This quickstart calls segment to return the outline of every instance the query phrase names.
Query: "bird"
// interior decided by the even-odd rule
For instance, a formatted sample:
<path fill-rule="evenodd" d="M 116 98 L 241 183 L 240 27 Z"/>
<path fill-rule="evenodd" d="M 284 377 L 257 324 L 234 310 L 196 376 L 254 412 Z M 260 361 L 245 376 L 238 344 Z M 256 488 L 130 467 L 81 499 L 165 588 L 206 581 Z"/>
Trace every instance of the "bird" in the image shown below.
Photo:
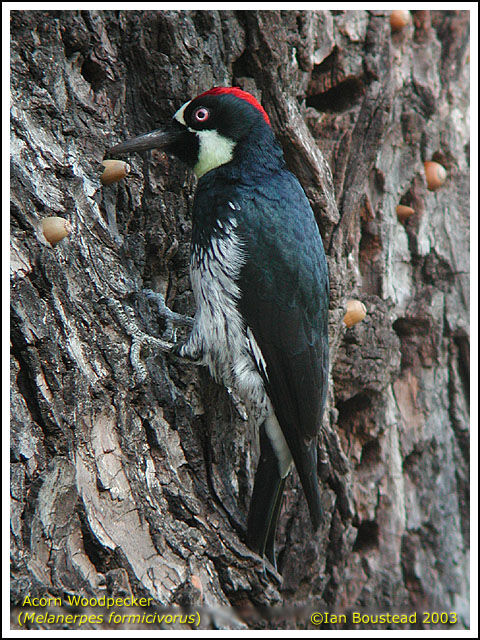
<path fill-rule="evenodd" d="M 275 538 L 286 480 L 294 464 L 306 498 L 314 533 L 323 521 L 322 503 L 317 470 L 317 442 L 327 395 L 329 358 L 328 331 L 329 283 L 327 262 L 321 237 L 312 209 L 298 179 L 287 167 L 282 150 L 265 109 L 253 95 L 237 87 L 220 86 L 211 88 L 183 104 L 164 127 L 115 145 L 108 152 L 109 156 L 160 148 L 189 166 L 198 178 L 192 211 L 190 274 L 196 309 L 188 339 L 173 344 L 171 350 L 175 355 L 206 366 L 215 380 L 223 384 L 242 402 L 255 425 L 260 451 L 246 523 L 246 543 L 257 554 L 268 559 L 276 569 Z"/>

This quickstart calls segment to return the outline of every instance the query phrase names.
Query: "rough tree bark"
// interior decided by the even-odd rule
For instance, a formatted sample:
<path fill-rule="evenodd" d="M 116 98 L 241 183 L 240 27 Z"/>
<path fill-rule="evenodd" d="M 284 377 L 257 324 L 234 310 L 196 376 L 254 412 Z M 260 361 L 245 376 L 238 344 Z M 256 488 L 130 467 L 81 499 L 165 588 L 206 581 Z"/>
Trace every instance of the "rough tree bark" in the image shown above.
<path fill-rule="evenodd" d="M 202 618 L 202 627 L 312 628 L 306 614 L 273 618 L 218 614 L 222 606 L 288 605 L 332 613 L 442 611 L 458 613 L 457 629 L 468 626 L 469 445 L 468 440 L 469 331 L 468 327 L 469 13 L 464 11 L 414 11 L 412 25 L 392 34 L 387 11 L 16 11 L 11 13 L 11 158 L 11 369 L 12 413 L 11 460 L 12 604 L 18 608 L 25 596 L 132 594 L 153 597 L 158 605 L 206 606 L 218 612 Z M 290 476 L 279 529 L 279 577 L 242 543 L 257 450 L 252 429 L 236 412 L 225 389 L 215 384 L 204 370 L 178 364 L 155 352 L 143 352 L 149 379 L 141 383 L 130 362 L 130 338 L 121 326 L 112 299 L 133 310 L 140 329 L 159 336 L 163 328 L 139 293 L 146 286 L 166 293 L 171 308 L 194 314 L 188 274 L 190 214 L 195 179 L 177 162 L 155 152 L 132 158 L 130 175 L 121 183 L 102 188 L 98 168 L 106 149 L 121 139 L 161 126 L 182 103 L 216 84 L 237 84 L 259 97 L 312 204 L 328 255 L 332 291 L 330 316 L 332 373 L 328 408 L 319 445 L 325 521 L 314 537 L 297 475 Z M 50 215 L 68 218 L 74 230 L 53 249 L 42 236 L 40 221 Z M 436 192 L 427 190 L 422 163 L 433 158 L 448 170 L 447 182 Z M 365 321 L 347 330 L 342 322 L 347 298 L 362 299 L 368 311 Z M 395 213 L 399 203 L 411 206 L 416 213 L 402 224 Z M 420 614 L 414 627 L 426 627 Z"/>

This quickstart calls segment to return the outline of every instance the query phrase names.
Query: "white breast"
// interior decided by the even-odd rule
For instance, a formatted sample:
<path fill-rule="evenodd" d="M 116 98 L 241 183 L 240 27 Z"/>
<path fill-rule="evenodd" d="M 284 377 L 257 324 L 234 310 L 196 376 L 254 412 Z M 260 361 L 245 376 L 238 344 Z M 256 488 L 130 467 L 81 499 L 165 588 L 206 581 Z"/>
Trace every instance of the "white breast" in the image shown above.
<path fill-rule="evenodd" d="M 238 309 L 238 302 L 241 293 L 238 284 L 241 269 L 245 261 L 245 255 L 240 240 L 235 232 L 235 220 L 218 225 L 227 235 L 212 241 L 209 250 L 195 249 L 191 259 L 191 280 L 197 306 L 194 326 L 188 341 L 189 346 L 203 354 L 203 363 L 208 366 L 213 377 L 240 397 L 257 426 L 265 420 L 266 432 L 278 457 L 280 476 L 285 477 L 288 473 L 293 460 L 263 383 L 259 370 L 268 378 L 268 368 L 260 348 L 250 328 L 246 326 Z"/>
<path fill-rule="evenodd" d="M 191 255 L 191 281 L 197 307 L 194 327 L 188 342 L 194 347 L 199 347 L 203 355 L 203 361 L 209 368 L 213 377 L 235 391 L 246 404 L 250 412 L 254 412 L 259 417 L 266 412 L 268 399 L 265 392 L 263 381 L 256 368 L 254 359 L 264 360 L 250 330 L 248 330 L 238 309 L 238 302 L 241 293 L 238 284 L 240 271 L 245 261 L 245 256 L 241 241 L 235 231 L 236 221 L 218 223 L 225 235 L 214 239 L 208 250 L 197 248 Z"/>
<path fill-rule="evenodd" d="M 240 290 L 237 284 L 241 268 L 244 263 L 244 255 L 239 238 L 234 231 L 234 225 L 224 225 L 225 236 L 212 239 L 209 249 L 198 248 L 193 252 L 190 265 L 192 286 L 196 301 L 197 309 L 194 328 L 202 341 L 202 350 L 207 358 L 206 364 L 214 365 L 213 375 L 223 378 L 222 364 L 224 360 L 232 360 L 241 349 L 244 333 L 243 321 L 237 307 L 237 303 L 240 296 Z M 207 361 L 210 353 L 212 362 Z"/>

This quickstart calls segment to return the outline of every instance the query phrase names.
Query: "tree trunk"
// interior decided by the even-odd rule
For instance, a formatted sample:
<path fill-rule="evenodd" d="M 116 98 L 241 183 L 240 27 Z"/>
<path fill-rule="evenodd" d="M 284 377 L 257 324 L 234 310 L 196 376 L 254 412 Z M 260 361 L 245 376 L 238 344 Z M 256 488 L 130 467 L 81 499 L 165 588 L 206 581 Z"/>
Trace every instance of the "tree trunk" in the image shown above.
<path fill-rule="evenodd" d="M 200 612 L 202 628 L 468 628 L 469 440 L 468 216 L 469 210 L 469 11 L 413 11 L 411 23 L 394 33 L 386 11 L 290 11 L 15 11 L 11 13 L 12 166 L 11 170 L 12 574 L 13 627 L 26 597 L 106 596 L 145 596 L 156 606 L 183 605 Z M 158 152 L 132 156 L 127 179 L 109 186 L 100 185 L 100 164 L 106 149 L 122 139 L 159 127 L 187 100 L 214 85 L 239 85 L 262 100 L 292 171 L 298 176 L 313 206 L 328 257 L 331 283 L 330 327 L 331 373 L 328 406 L 319 445 L 325 521 L 316 535 L 312 533 L 306 504 L 295 472 L 290 475 L 280 521 L 278 576 L 244 545 L 245 522 L 258 453 L 252 425 L 242 419 L 224 388 L 214 383 L 205 370 L 179 363 L 151 349 L 141 352 L 149 376 L 144 381 L 131 363 L 131 338 L 121 320 L 128 311 L 141 331 L 160 336 L 164 327 L 140 293 L 146 287 L 165 293 L 170 308 L 193 315 L 194 307 L 188 273 L 191 204 L 196 181 L 180 163 Z M 53 248 L 42 235 L 41 220 L 52 215 L 70 220 L 73 232 Z M 352 613 L 417 613 L 417 619 L 404 624 L 357 622 Z M 427 189 L 423 163 L 434 159 L 447 170 L 446 182 L 435 191 Z M 367 318 L 348 330 L 343 323 L 347 298 L 363 301 Z M 308 621 L 312 611 L 347 615 L 315 627 Z M 29 620 L 30 628 L 79 628 L 78 624 Z M 122 628 L 130 625 L 108 623 L 108 612 L 103 625 L 90 620 L 80 628 Z M 282 606 L 274 615 L 252 614 L 251 606 Z M 422 612 L 447 612 L 449 622 L 426 619 Z M 400 203 L 415 212 L 401 222 L 395 210 Z M 131 624 L 130 628 L 173 628 L 157 623 Z"/>

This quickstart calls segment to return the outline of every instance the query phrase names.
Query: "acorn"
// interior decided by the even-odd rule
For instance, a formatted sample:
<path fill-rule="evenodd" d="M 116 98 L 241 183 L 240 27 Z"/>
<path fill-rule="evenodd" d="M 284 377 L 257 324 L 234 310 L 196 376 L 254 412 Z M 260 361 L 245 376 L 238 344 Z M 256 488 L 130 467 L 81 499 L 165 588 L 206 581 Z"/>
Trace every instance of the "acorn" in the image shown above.
<path fill-rule="evenodd" d="M 399 222 L 403 222 L 409 218 L 409 217 L 415 213 L 414 209 L 405 205 L 404 205 L 399 204 L 396 208 L 396 212 Z"/>
<path fill-rule="evenodd" d="M 105 168 L 102 174 L 100 179 L 103 185 L 108 185 L 121 180 L 126 176 L 129 171 L 129 166 L 125 162 L 118 160 L 109 159 L 102 161 L 102 164 Z"/>
<path fill-rule="evenodd" d="M 344 322 L 348 329 L 350 328 L 365 318 L 367 311 L 365 305 L 361 301 L 357 300 L 348 300 L 346 305 L 347 311 L 343 319 Z"/>
<path fill-rule="evenodd" d="M 42 227 L 43 233 L 47 241 L 53 246 L 70 234 L 72 227 L 70 222 L 63 218 L 54 216 L 52 217 L 47 217 L 42 220 Z"/>
<path fill-rule="evenodd" d="M 440 164 L 436 162 L 432 161 L 425 161 L 424 164 L 424 168 L 427 186 L 429 190 L 434 191 L 438 189 L 445 183 L 447 176 L 447 172 L 445 168 Z"/>
<path fill-rule="evenodd" d="M 393 10 L 390 15 L 390 23 L 392 31 L 396 32 L 400 31 L 411 22 L 411 13 L 407 10 Z"/>

